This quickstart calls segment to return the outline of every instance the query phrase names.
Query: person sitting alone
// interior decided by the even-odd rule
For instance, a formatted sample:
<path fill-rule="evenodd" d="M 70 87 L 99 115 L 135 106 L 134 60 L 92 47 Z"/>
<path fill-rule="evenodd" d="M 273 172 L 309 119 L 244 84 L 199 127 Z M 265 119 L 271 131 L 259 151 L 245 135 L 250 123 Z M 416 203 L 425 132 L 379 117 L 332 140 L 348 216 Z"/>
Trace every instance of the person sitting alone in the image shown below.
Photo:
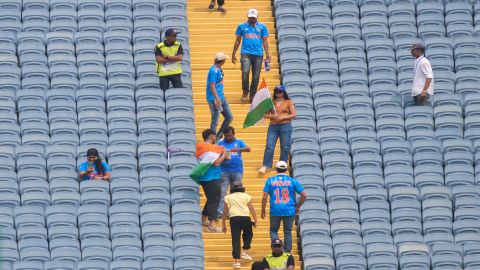
<path fill-rule="evenodd" d="M 96 148 L 91 148 L 87 150 L 87 161 L 82 162 L 79 168 L 80 172 L 79 173 L 79 177 L 81 181 L 88 180 L 102 180 L 109 181 L 111 177 L 110 169 L 107 163 L 101 159 L 98 152 Z"/>

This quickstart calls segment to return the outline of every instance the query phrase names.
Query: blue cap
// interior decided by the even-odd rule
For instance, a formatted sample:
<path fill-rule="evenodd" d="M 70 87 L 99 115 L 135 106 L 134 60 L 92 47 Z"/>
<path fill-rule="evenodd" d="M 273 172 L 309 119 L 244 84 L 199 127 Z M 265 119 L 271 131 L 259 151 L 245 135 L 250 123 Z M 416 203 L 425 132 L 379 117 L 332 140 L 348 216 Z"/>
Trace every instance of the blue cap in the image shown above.
<path fill-rule="evenodd" d="M 174 30 L 176 29 L 170 28 L 169 30 L 168 28 L 165 32 L 165 37 L 171 36 L 174 35 L 181 33 Z"/>
<path fill-rule="evenodd" d="M 284 86 L 282 85 L 277 85 L 276 87 L 275 85 L 274 92 L 276 90 L 285 92 L 286 90 Z"/>

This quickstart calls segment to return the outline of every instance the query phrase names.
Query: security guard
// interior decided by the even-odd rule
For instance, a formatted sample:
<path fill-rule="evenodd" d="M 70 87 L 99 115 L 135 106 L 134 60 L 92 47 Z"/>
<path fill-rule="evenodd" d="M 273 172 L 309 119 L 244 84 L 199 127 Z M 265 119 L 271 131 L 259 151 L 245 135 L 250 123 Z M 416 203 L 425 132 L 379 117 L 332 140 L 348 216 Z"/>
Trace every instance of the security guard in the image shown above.
<path fill-rule="evenodd" d="M 272 240 L 271 246 L 272 250 L 272 253 L 266 256 L 263 260 L 265 266 L 265 270 L 293 270 L 295 266 L 294 257 L 289 253 L 283 251 L 283 242 L 278 238 Z"/>
<path fill-rule="evenodd" d="M 171 82 L 174 88 L 182 88 L 183 86 L 181 79 L 182 70 L 180 62 L 181 63 L 183 56 L 183 48 L 181 44 L 177 40 L 177 34 L 180 33 L 171 28 L 166 30 L 165 35 L 165 41 L 158 43 L 155 47 L 156 64 L 156 68 L 160 81 L 160 88 L 165 91 L 169 88 L 169 83 Z"/>

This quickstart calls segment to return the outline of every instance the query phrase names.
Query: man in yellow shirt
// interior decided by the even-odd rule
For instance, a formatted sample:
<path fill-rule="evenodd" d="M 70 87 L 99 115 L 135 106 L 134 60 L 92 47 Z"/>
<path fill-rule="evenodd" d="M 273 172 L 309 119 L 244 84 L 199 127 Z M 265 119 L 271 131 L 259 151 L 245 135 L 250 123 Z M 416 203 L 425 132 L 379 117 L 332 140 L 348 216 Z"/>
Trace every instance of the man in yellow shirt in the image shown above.
<path fill-rule="evenodd" d="M 283 251 L 283 242 L 278 238 L 272 240 L 271 249 L 272 247 L 272 253 L 266 256 L 263 260 L 266 267 L 264 270 L 293 270 L 295 266 L 294 257 L 289 253 Z"/>
<path fill-rule="evenodd" d="M 157 64 L 156 69 L 160 82 L 160 88 L 164 91 L 169 88 L 170 83 L 172 83 L 173 88 L 183 88 L 181 77 L 182 72 L 181 63 L 184 54 L 182 45 L 177 40 L 177 34 L 180 33 L 171 28 L 166 30 L 165 35 L 165 40 L 159 43 L 155 47 L 155 55 Z"/>

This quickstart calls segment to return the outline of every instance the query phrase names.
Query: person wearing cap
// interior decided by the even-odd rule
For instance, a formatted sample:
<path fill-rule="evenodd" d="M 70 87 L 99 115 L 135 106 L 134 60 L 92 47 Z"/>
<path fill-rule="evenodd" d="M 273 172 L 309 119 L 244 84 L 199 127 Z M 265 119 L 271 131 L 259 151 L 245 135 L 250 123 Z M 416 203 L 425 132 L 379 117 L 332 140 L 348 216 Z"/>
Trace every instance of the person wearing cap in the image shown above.
<path fill-rule="evenodd" d="M 219 145 L 224 147 L 230 153 L 225 161 L 221 164 L 222 178 L 222 195 L 217 212 L 220 217 L 223 213 L 224 205 L 224 198 L 228 191 L 229 187 L 235 183 L 241 183 L 243 178 L 243 167 L 242 152 L 250 152 L 251 150 L 249 146 L 242 140 L 235 138 L 235 129 L 230 126 L 225 129 L 224 138 L 217 143 Z"/>
<path fill-rule="evenodd" d="M 183 56 L 183 48 L 181 44 L 177 40 L 177 34 L 180 33 L 171 28 L 166 30 L 165 35 L 165 40 L 159 43 L 155 46 L 156 68 L 157 73 L 159 77 L 160 83 L 160 88 L 165 91 L 169 88 L 169 84 L 172 83 L 173 88 L 183 88 L 181 77 L 182 72 L 181 63 Z"/>
<path fill-rule="evenodd" d="M 239 259 L 253 260 L 247 253 L 250 248 L 253 236 L 253 231 L 252 227 L 256 228 L 257 218 L 255 210 L 253 206 L 251 196 L 245 192 L 245 189 L 241 182 L 236 182 L 231 186 L 230 195 L 226 196 L 225 199 L 222 221 L 222 230 L 225 234 L 227 230 L 226 223 L 226 218 L 229 217 L 232 240 L 232 256 L 234 259 L 233 268 L 239 269 L 241 266 Z M 240 235 L 243 239 L 243 244 L 242 251 L 240 251 Z M 253 223 L 250 218 L 250 214 L 253 218 Z"/>
<path fill-rule="evenodd" d="M 249 95 L 250 104 L 256 93 L 259 81 L 264 52 L 268 61 L 270 58 L 268 43 L 268 28 L 263 24 L 258 22 L 258 11 L 255 9 L 250 9 L 247 15 L 248 21 L 239 25 L 238 26 L 235 33 L 236 37 L 232 54 L 232 63 L 236 64 L 236 52 L 241 43 L 242 44 L 241 51 L 241 59 L 240 57 L 242 76 L 242 87 L 243 93 L 241 101 L 246 103 Z M 249 78 L 250 70 L 252 70 L 252 80 L 249 87 Z"/>
<path fill-rule="evenodd" d="M 272 240 L 271 245 L 272 253 L 264 257 L 263 262 L 265 267 L 264 270 L 294 270 L 295 264 L 294 257 L 288 252 L 284 252 L 282 240 L 276 238 Z"/>
<path fill-rule="evenodd" d="M 224 73 L 222 67 L 225 63 L 227 56 L 224 52 L 217 52 L 215 56 L 214 63 L 210 68 L 208 72 L 207 78 L 206 89 L 206 98 L 211 114 L 211 122 L 210 129 L 216 131 L 217 129 L 220 113 L 225 118 L 220 128 L 217 133 L 217 140 L 221 139 L 225 130 L 230 124 L 233 120 L 233 115 L 230 108 L 229 104 L 224 94 Z"/>
<path fill-rule="evenodd" d="M 277 175 L 267 179 L 263 191 L 261 216 L 263 220 L 267 214 L 265 210 L 268 198 L 270 197 L 270 236 L 272 240 L 279 238 L 278 233 L 281 221 L 283 223 L 283 227 L 285 244 L 284 249 L 286 252 L 290 252 L 292 248 L 292 229 L 295 217 L 298 213 L 300 208 L 306 200 L 306 193 L 303 187 L 295 178 L 291 177 L 286 174 L 288 167 L 286 161 L 278 161 L 275 166 L 276 167 Z M 295 194 L 300 194 L 300 198 L 297 203 L 295 199 Z"/>
<path fill-rule="evenodd" d="M 260 169 L 259 172 L 263 174 L 268 169 L 272 167 L 275 147 L 277 140 L 280 139 L 280 161 L 287 161 L 290 150 L 292 129 L 291 121 L 296 117 L 296 112 L 294 102 L 289 97 L 284 86 L 282 85 L 277 85 L 274 89 L 273 99 L 274 107 L 269 113 L 264 115 L 265 118 L 270 120 L 270 122 L 267 133 L 266 144 L 263 161 L 263 165 Z"/>
<path fill-rule="evenodd" d="M 425 106 L 427 103 L 429 97 L 433 95 L 434 87 L 434 78 L 432 68 L 430 63 L 428 59 L 424 55 L 425 49 L 424 45 L 420 43 L 417 43 L 412 46 L 411 51 L 411 55 L 416 58 L 414 69 L 414 74 L 412 88 L 412 94 L 415 105 L 420 106 Z"/>
<path fill-rule="evenodd" d="M 225 0 L 217 0 L 218 7 L 217 9 L 219 12 L 226 13 L 226 11 L 223 7 L 223 6 L 225 2 Z M 215 0 L 211 0 L 210 4 L 209 4 L 208 8 L 210 11 L 214 11 L 215 7 Z"/>

